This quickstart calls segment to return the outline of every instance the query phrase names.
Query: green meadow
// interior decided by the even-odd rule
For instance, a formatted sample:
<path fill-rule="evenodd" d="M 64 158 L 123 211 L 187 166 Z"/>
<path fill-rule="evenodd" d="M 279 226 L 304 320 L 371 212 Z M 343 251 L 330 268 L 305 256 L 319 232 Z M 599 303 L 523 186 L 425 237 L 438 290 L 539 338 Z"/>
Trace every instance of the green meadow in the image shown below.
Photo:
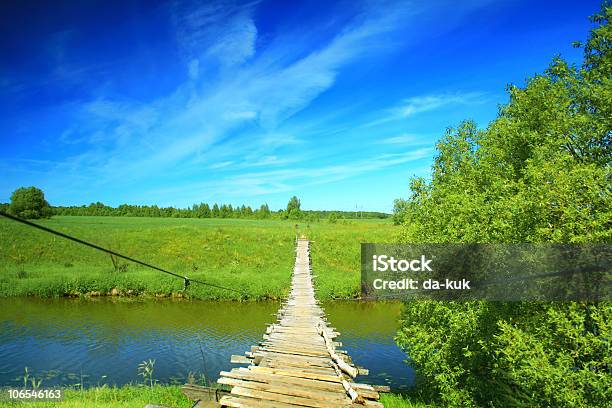
<path fill-rule="evenodd" d="M 156 297 L 187 297 L 197 299 L 242 300 L 282 299 L 288 292 L 294 258 L 295 222 L 283 220 L 199 219 L 86 216 L 56 216 L 37 222 L 43 225 L 179 274 L 235 290 L 230 291 L 192 283 L 184 293 L 182 280 L 121 259 L 111 259 L 110 255 L 7 219 L 0 219 L 0 296 L 37 296 L 41 297 L 114 295 Z M 351 298 L 359 296 L 360 262 L 360 242 L 388 242 L 395 239 L 397 229 L 390 220 L 340 220 L 336 223 L 323 222 L 313 223 L 299 222 L 299 233 L 313 240 L 312 253 L 313 265 L 320 299 Z"/>

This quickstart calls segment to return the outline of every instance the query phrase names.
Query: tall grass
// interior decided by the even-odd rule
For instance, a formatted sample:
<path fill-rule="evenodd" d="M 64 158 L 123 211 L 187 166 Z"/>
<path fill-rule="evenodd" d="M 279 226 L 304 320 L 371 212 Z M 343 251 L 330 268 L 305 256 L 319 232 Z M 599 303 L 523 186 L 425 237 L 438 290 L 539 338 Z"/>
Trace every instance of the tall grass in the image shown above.
<path fill-rule="evenodd" d="M 414 401 L 408 397 L 400 394 L 386 393 L 381 393 L 380 396 L 381 396 L 380 401 L 384 406 L 386 408 L 435 408 L 435 406 L 416 401 Z"/>
<path fill-rule="evenodd" d="M 241 293 L 227 291 L 193 283 L 185 294 L 191 298 L 245 300 L 277 299 L 286 296 L 289 287 L 294 255 L 295 222 L 274 220 L 131 218 L 127 217 L 54 217 L 39 222 L 48 227 L 74 235 L 144 261 L 192 278 L 235 289 Z M 0 219 L 0 296 L 93 296 L 109 294 L 134 295 L 157 297 L 184 297 L 182 280 L 133 264 L 111 259 L 109 255 L 8 220 Z M 396 229 L 387 221 L 366 220 L 355 222 L 300 224 L 301 232 L 315 241 L 312 252 L 319 296 L 323 298 L 355 297 L 359 290 L 359 242 L 384 242 L 393 238 Z"/>

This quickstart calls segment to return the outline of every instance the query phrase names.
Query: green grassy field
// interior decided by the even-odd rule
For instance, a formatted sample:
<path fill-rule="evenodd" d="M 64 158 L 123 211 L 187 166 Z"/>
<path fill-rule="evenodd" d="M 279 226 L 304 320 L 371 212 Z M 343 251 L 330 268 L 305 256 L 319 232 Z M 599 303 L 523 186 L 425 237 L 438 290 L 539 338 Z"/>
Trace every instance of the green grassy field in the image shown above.
<path fill-rule="evenodd" d="M 107 217 L 55 217 L 38 222 L 48 227 L 70 234 L 189 277 L 236 289 L 239 293 L 193 284 L 187 290 L 188 297 L 202 299 L 257 300 L 282 298 L 288 291 L 294 255 L 295 222 L 276 220 L 196 219 Z M 94 296 L 117 292 L 123 295 L 156 296 L 182 296 L 182 280 L 130 263 L 125 270 L 116 270 L 109 255 L 6 219 L 0 219 L 0 296 Z M 300 223 L 300 232 L 315 241 L 312 248 L 313 264 L 320 299 L 356 297 L 359 292 L 360 242 L 388 242 L 393 240 L 397 231 L 389 220 L 357 220 L 334 223 Z"/>

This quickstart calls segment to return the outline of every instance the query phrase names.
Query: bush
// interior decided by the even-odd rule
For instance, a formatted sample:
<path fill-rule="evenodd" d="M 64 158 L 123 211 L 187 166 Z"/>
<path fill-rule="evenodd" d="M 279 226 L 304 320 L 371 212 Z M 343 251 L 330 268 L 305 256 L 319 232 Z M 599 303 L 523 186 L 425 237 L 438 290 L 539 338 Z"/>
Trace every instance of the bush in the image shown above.
<path fill-rule="evenodd" d="M 592 19 L 599 24 L 592 32 L 584 49 L 584 62 L 581 68 L 570 66 L 557 57 L 546 72 L 528 80 L 525 88 L 509 87 L 510 101 L 486 130 L 479 130 L 473 122 L 464 122 L 456 129 L 450 129 L 439 143 L 430 181 L 418 178 L 411 181 L 412 194 L 409 201 L 396 203 L 396 220 L 403 223 L 402 240 L 406 242 L 443 242 L 487 243 L 544 242 L 567 243 L 612 241 L 610 186 L 612 107 L 608 101 L 612 86 L 612 32 L 608 23 L 612 13 L 612 7 L 606 6 Z M 409 354 L 421 378 L 421 390 L 449 406 L 511 406 L 604 407 L 612 400 L 612 355 L 609 351 L 612 337 L 612 308 L 610 302 L 591 303 L 477 302 L 460 303 L 410 302 L 405 305 L 402 325 L 396 340 Z"/>
<path fill-rule="evenodd" d="M 43 191 L 35 187 L 31 187 L 27 188 L 23 187 L 14 191 L 11 196 L 11 202 L 9 208 L 10 213 L 22 218 L 31 219 L 46 218 L 51 216 L 51 209 L 48 202 L 45 199 Z"/>

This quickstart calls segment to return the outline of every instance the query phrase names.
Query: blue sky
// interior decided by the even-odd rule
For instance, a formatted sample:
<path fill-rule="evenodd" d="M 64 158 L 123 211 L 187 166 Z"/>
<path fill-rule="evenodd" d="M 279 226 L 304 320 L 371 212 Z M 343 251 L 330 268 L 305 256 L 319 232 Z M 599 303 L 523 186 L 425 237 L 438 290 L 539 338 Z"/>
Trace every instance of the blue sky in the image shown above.
<path fill-rule="evenodd" d="M 375 1 L 245 2 L 165 2 L 139 1 L 3 2 L 0 6 L 0 138 L 0 202 L 7 202 L 16 187 L 38 185 L 53 205 L 79 205 L 94 202 L 186 206 L 203 201 L 258 206 L 266 201 L 274 210 L 285 206 L 290 196 L 298 194 L 305 209 L 369 210 L 390 211 L 394 198 L 407 197 L 409 177 L 428 174 L 436 142 L 448 126 L 456 126 L 462 119 L 474 119 L 482 128 L 496 116 L 498 105 L 508 100 L 504 89 L 507 83 L 522 84 L 527 77 L 543 70 L 556 53 L 572 62 L 580 61 L 581 51 L 571 47 L 572 41 L 584 40 L 591 26 L 586 18 L 600 8 L 598 1 L 457 1 L 379 2 Z"/>

